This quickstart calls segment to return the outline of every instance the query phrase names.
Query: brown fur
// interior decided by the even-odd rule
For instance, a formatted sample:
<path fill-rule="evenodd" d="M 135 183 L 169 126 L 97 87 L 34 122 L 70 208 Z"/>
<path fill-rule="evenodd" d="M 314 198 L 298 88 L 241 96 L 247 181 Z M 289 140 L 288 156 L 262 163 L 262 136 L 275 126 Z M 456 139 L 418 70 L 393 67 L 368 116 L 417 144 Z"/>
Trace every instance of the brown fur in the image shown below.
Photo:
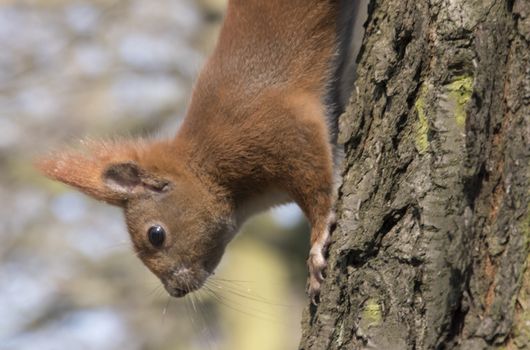
<path fill-rule="evenodd" d="M 73 186 L 96 198 L 124 208 L 130 234 L 141 259 L 162 281 L 171 294 L 179 296 L 200 287 L 219 262 L 225 247 L 242 223 L 237 221 L 237 211 L 244 209 L 245 204 L 275 188 L 282 191 L 302 208 L 312 226 L 311 240 L 312 248 L 308 262 L 310 269 L 310 292 L 313 297 L 318 293 L 325 262 L 321 251 L 325 248 L 332 203 L 332 148 L 326 120 L 324 101 L 337 43 L 337 22 L 338 1 L 294 0 L 231 0 L 217 46 L 199 76 L 188 112 L 181 128 L 173 140 L 159 141 L 138 140 L 118 142 L 91 142 L 81 151 L 64 151 L 39 160 L 38 166 L 47 176 Z M 164 247 L 158 250 L 150 246 L 146 233 L 152 224 L 161 224 L 168 234 Z"/>

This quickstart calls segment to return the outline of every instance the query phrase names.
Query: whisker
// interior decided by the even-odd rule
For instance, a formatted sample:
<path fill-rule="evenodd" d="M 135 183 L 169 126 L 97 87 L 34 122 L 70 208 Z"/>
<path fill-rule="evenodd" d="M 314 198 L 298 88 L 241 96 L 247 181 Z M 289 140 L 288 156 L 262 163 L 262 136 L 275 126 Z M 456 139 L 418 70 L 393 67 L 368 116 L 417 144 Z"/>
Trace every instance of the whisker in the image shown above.
<path fill-rule="evenodd" d="M 164 324 L 167 313 L 171 300 L 171 296 L 168 296 L 168 299 L 166 305 L 163 310 L 162 315 L 162 324 Z"/>
<path fill-rule="evenodd" d="M 200 333 L 199 329 L 195 320 L 194 314 L 191 310 L 191 307 L 189 298 L 184 298 L 185 300 L 185 305 L 188 316 L 191 322 L 192 328 L 196 338 L 199 334 L 199 340 L 200 338 Z"/>
<path fill-rule="evenodd" d="M 189 294 L 191 303 L 193 307 L 194 312 L 197 314 L 197 309 L 194 301 L 193 294 Z"/>
<path fill-rule="evenodd" d="M 278 323 L 278 320 L 275 320 L 273 315 L 263 312 L 263 310 L 259 310 L 251 308 L 247 309 L 253 312 L 256 312 L 256 314 L 243 310 L 240 308 L 230 304 L 234 302 L 234 301 L 220 295 L 210 288 L 209 286 L 205 285 L 203 288 L 210 293 L 217 302 L 223 306 L 229 309 L 240 313 L 255 319 L 274 323 Z"/>
<path fill-rule="evenodd" d="M 154 296 L 152 297 L 156 297 L 159 295 L 157 295 L 161 290 L 162 285 L 158 283 L 157 284 L 147 295 L 147 297 Z"/>
<path fill-rule="evenodd" d="M 231 282 L 241 284 L 257 283 L 256 282 L 255 280 L 244 280 L 226 279 L 212 276 L 211 275 L 210 280 L 213 280 L 225 282 Z"/>
<path fill-rule="evenodd" d="M 205 339 L 207 344 L 208 348 L 211 349 L 211 345 L 209 335 L 209 330 L 207 322 L 202 311 L 201 305 L 200 305 L 196 299 L 197 303 L 199 312 L 196 311 L 198 316 L 201 320 L 201 324 L 202 326 L 200 331 L 201 339 Z M 197 298 L 197 294 L 194 293 L 190 295 L 191 300 L 193 300 Z"/>
<path fill-rule="evenodd" d="M 198 301 L 199 309 L 201 315 L 203 320 L 206 339 L 207 339 L 208 347 L 210 349 L 216 348 L 214 347 L 216 346 L 212 346 L 213 333 L 212 333 L 208 323 L 208 319 L 205 314 L 205 309 L 202 302 L 200 292 L 202 292 L 201 290 L 197 290 L 197 291 L 198 292 L 194 293 Z"/>
<path fill-rule="evenodd" d="M 257 294 L 249 294 L 254 292 L 250 289 L 243 290 L 235 287 L 234 286 L 224 285 L 218 281 L 212 280 L 209 283 L 217 289 L 222 290 L 235 295 L 239 297 L 245 298 L 249 300 L 261 303 L 272 306 L 285 307 L 291 307 L 293 306 L 288 304 L 275 302 L 268 299 Z"/>
<path fill-rule="evenodd" d="M 195 320 L 193 316 L 191 318 L 192 324 L 195 334 L 198 338 L 200 342 L 207 342 L 207 349 L 212 349 L 212 345 L 211 341 L 212 337 L 207 322 L 207 320 L 202 309 L 202 302 L 198 299 L 199 295 L 196 291 L 188 294 L 185 299 L 188 312 L 188 314 L 192 312 L 191 309 L 193 309 L 194 316 L 195 316 L 199 319 Z M 183 282 L 186 289 L 189 290 L 195 289 L 197 286 L 196 282 L 186 280 Z"/>

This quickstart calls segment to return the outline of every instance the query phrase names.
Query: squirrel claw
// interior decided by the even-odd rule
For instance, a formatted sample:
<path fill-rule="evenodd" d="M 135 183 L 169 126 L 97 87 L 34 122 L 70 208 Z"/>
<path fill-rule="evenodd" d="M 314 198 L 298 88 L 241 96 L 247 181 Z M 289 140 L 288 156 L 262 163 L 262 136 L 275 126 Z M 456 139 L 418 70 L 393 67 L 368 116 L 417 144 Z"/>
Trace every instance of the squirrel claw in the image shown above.
<path fill-rule="evenodd" d="M 308 294 L 310 298 L 313 305 L 317 305 L 319 301 L 319 297 L 320 293 L 321 285 L 324 279 L 323 272 L 327 265 L 324 257 L 321 251 L 312 251 L 309 258 L 307 262 L 309 267 L 309 279 Z"/>
<path fill-rule="evenodd" d="M 320 301 L 320 283 L 317 284 L 319 285 L 311 285 L 311 281 L 310 284 L 308 291 L 308 294 L 312 304 L 316 306 L 317 306 Z"/>

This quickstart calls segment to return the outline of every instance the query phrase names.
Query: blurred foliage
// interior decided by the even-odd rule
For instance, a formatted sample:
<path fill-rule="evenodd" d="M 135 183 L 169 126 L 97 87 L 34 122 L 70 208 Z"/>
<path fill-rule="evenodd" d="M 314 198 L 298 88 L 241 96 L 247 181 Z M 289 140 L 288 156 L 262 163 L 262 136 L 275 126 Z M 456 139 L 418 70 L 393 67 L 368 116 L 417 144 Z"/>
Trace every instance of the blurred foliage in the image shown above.
<path fill-rule="evenodd" d="M 59 0 L 1 0 L 0 5 L 0 201 L 3 208 L 0 212 L 0 350 L 51 349 L 231 349 L 294 349 L 298 341 L 301 311 L 306 301 L 304 294 L 308 245 L 308 227 L 294 206 L 252 220 L 230 246 L 216 275 L 206 288 L 183 299 L 169 298 L 158 281 L 135 257 L 119 210 L 97 202 L 38 175 L 30 164 L 35 155 L 85 137 L 111 137 L 115 135 L 173 135 L 184 113 L 194 77 L 215 40 L 222 19 L 225 0 L 93 0 L 89 1 Z"/>

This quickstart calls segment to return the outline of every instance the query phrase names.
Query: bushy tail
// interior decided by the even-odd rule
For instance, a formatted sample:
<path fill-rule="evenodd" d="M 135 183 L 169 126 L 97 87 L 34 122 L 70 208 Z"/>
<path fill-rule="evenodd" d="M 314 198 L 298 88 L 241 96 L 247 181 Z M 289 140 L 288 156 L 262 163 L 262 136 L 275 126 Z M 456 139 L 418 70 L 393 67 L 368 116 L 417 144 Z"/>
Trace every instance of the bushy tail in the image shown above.
<path fill-rule="evenodd" d="M 331 140 L 336 146 L 338 133 L 338 121 L 340 116 L 344 111 L 352 91 L 355 78 L 355 59 L 358 49 L 354 42 L 358 37 L 354 38 L 354 30 L 361 30 L 361 23 L 364 19 L 360 18 L 359 14 L 363 6 L 366 6 L 366 0 L 339 0 L 339 17 L 337 20 L 337 53 L 334 64 L 334 70 L 331 79 L 327 99 L 329 124 L 330 123 Z"/>

